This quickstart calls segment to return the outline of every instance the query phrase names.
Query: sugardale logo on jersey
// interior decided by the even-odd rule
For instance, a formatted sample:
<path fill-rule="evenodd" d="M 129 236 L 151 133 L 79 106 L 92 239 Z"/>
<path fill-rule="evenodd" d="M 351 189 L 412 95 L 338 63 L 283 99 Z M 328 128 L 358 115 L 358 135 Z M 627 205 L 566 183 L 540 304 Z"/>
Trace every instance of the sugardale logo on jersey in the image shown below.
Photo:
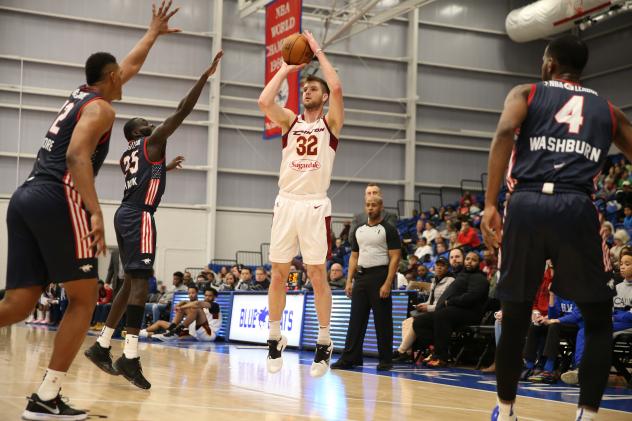
<path fill-rule="evenodd" d="M 269 328 L 268 327 L 269 312 L 266 306 L 262 309 L 245 307 L 240 309 L 239 328 L 265 329 Z M 280 322 L 282 332 L 283 331 L 292 331 L 294 311 L 285 309 Z"/>
<path fill-rule="evenodd" d="M 321 166 L 320 162 L 314 160 L 306 159 L 300 159 L 292 161 L 288 163 L 289 168 L 295 171 L 304 172 L 319 170 Z"/>

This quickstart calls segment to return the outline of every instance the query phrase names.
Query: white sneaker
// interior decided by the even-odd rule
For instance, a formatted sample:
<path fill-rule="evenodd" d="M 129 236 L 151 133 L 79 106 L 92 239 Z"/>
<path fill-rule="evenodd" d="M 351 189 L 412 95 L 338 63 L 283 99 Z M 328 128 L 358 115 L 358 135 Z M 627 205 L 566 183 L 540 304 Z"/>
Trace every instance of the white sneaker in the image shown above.
<path fill-rule="evenodd" d="M 152 337 L 161 341 L 166 342 L 174 341 L 178 339 L 178 335 L 177 335 L 172 332 L 168 332 L 164 334 L 153 335 Z"/>
<path fill-rule="evenodd" d="M 29 324 L 34 323 L 35 319 L 32 314 L 24 321 L 24 323 Z"/>
<path fill-rule="evenodd" d="M 568 371 L 562 374 L 561 376 L 561 380 L 565 383 L 571 385 L 578 385 L 579 383 L 578 370 L 576 369 L 574 370 Z"/>
<path fill-rule="evenodd" d="M 148 338 L 149 336 L 149 335 L 146 329 L 141 329 L 139 333 L 139 338 Z"/>
<path fill-rule="evenodd" d="M 315 357 L 310 369 L 310 375 L 313 377 L 320 377 L 327 373 L 329 369 L 330 365 L 331 357 L 334 347 L 333 341 L 329 345 L 325 345 L 317 344 L 316 346 Z"/>
<path fill-rule="evenodd" d="M 287 339 L 284 335 L 278 340 L 269 340 L 267 341 L 269 349 L 268 355 L 266 363 L 268 372 L 271 373 L 276 373 L 280 371 L 283 365 L 282 351 L 286 348 L 287 344 Z"/>

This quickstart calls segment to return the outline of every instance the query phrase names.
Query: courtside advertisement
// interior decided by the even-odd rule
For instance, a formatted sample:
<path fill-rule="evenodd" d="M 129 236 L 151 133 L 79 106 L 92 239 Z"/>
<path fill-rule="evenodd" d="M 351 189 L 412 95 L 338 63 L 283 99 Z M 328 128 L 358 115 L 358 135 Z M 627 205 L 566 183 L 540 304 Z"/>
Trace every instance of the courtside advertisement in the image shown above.
<path fill-rule="evenodd" d="M 283 63 L 282 47 L 284 38 L 301 31 L 302 0 L 275 0 L 266 5 L 265 43 L 266 47 L 265 68 L 265 85 L 271 80 Z M 283 82 L 280 90 L 275 99 L 276 103 L 285 108 L 292 110 L 297 115 L 299 111 L 299 72 L 293 72 Z M 282 135 L 281 128 L 265 116 L 264 138 L 268 139 Z"/>
<path fill-rule="evenodd" d="M 234 294 L 229 339 L 248 342 L 266 344 L 268 339 L 269 327 L 269 318 L 268 299 L 267 295 L 252 294 Z M 297 295 L 287 295 L 286 304 L 281 320 L 281 334 L 287 337 L 289 346 L 299 346 L 301 335 L 303 312 L 304 294 Z"/>

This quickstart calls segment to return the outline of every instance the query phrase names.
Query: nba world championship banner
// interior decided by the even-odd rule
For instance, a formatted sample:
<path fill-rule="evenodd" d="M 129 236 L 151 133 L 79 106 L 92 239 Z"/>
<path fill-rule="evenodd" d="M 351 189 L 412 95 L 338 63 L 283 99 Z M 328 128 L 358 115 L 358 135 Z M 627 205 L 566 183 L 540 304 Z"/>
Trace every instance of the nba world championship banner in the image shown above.
<path fill-rule="evenodd" d="M 269 82 L 281 66 L 283 62 L 282 48 L 283 40 L 290 35 L 301 32 L 302 0 L 275 0 L 267 4 L 266 9 L 265 42 L 266 46 L 265 71 L 265 85 Z M 299 72 L 294 72 L 284 81 L 276 98 L 276 102 L 283 107 L 291 110 L 298 114 L 299 108 Z M 265 117 L 264 139 L 281 136 L 281 128 Z"/>

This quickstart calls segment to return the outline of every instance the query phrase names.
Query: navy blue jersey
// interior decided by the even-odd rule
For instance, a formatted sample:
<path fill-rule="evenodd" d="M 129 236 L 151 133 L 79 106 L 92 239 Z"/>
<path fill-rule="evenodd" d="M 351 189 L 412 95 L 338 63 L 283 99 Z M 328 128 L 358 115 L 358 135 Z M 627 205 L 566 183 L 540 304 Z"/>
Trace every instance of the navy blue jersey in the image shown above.
<path fill-rule="evenodd" d="M 166 182 L 166 170 L 165 159 L 154 162 L 150 160 L 147 151 L 147 137 L 129 142 L 127 151 L 122 156 L 120 160 L 120 165 L 125 177 L 125 188 L 123 202 L 125 204 L 143 209 L 150 209 L 153 213 L 158 206 L 165 190 Z"/>
<path fill-rule="evenodd" d="M 528 101 L 528 114 L 517 135 L 508 173 L 508 186 L 512 191 L 516 183 L 537 182 L 546 182 L 570 184 L 590 192 L 595 191 L 595 182 L 607 157 L 615 131 L 615 121 L 611 104 L 592 90 L 571 82 L 552 80 L 532 85 Z"/>
<path fill-rule="evenodd" d="M 93 101 L 104 98 L 88 86 L 84 85 L 73 91 L 70 95 L 46 134 L 43 144 L 39 151 L 32 171 L 27 181 L 36 180 L 44 180 L 57 181 L 72 186 L 73 184 L 66 163 L 66 154 L 75 127 L 79 119 L 84 106 Z M 96 177 L 108 153 L 111 128 L 101 138 L 92 156 L 93 170 Z"/>

